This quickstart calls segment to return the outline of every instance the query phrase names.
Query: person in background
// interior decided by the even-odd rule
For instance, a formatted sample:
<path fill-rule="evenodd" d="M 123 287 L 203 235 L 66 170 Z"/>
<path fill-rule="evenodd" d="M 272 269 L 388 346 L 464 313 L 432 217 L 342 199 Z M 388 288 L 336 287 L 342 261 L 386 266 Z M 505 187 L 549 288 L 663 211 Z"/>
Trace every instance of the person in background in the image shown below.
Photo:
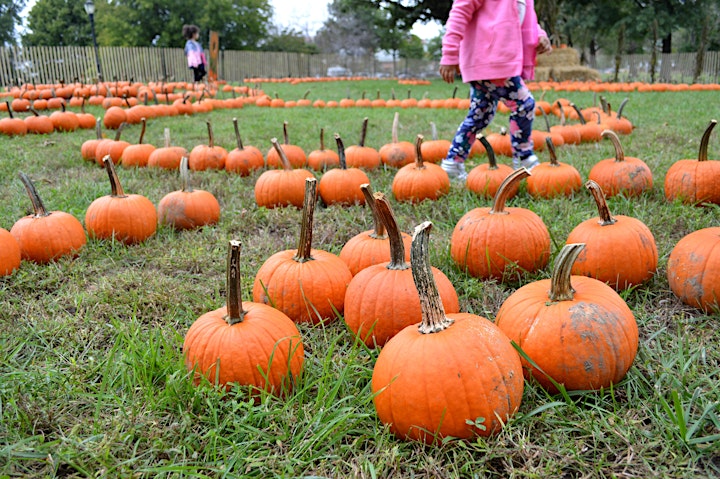
<path fill-rule="evenodd" d="M 551 45 L 544 30 L 539 26 L 534 8 L 534 0 L 455 0 L 452 5 L 442 43 L 442 54 L 439 71 L 444 81 L 452 84 L 457 73 L 462 76 L 462 81 L 469 84 L 471 102 L 468 114 L 457 130 L 448 153 L 441 165 L 451 178 L 461 181 L 466 179 L 465 163 L 477 134 L 487 127 L 495 115 L 498 101 L 503 100 L 510 110 L 509 130 L 513 154 L 513 166 L 531 169 L 539 163 L 534 151 L 531 136 L 536 101 L 522 79 L 533 79 L 536 54 L 551 51 Z"/>
<path fill-rule="evenodd" d="M 196 25 L 184 25 L 182 29 L 183 37 L 187 40 L 184 49 L 189 68 L 193 70 L 194 80 L 196 82 L 201 82 L 206 74 L 206 61 L 203 48 L 198 41 L 200 30 Z"/>

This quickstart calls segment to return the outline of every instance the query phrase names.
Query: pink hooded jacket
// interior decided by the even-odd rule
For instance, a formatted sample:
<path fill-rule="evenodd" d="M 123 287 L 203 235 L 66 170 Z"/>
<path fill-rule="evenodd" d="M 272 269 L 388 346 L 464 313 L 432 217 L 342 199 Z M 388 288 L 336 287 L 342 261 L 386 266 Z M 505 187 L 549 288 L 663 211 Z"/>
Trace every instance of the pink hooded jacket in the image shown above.
<path fill-rule="evenodd" d="M 525 79 L 533 79 L 537 47 L 539 36 L 547 34 L 539 27 L 534 7 L 534 0 L 526 0 L 526 14 L 521 26 L 516 0 L 454 0 L 446 26 L 442 44 L 441 65 L 459 65 L 463 82 L 502 79 L 520 75 Z"/>

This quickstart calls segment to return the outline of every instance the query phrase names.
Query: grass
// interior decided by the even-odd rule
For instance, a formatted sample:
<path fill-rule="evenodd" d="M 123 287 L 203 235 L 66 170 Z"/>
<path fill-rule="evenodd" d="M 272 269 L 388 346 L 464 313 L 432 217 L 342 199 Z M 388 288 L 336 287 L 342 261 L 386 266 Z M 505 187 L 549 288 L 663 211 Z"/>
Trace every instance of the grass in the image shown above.
<path fill-rule="evenodd" d="M 247 300 L 255 273 L 273 252 L 297 247 L 300 212 L 294 209 L 257 209 L 252 189 L 259 172 L 245 178 L 218 172 L 193 172 L 191 183 L 216 195 L 223 209 L 220 224 L 181 234 L 164 227 L 142 245 L 127 247 L 111 242 L 89 241 L 78 257 L 43 266 L 25 263 L 12 276 L 0 278 L 0 477 L 308 477 L 415 478 L 674 477 L 717 477 L 720 471 L 719 319 L 682 305 L 670 292 L 664 273 L 668 255 L 679 238 L 694 230 L 718 224 L 718 207 L 697 208 L 663 200 L 663 176 L 674 160 L 696 157 L 700 138 L 709 120 L 720 116 L 713 92 L 607 94 L 613 106 L 629 95 L 626 113 L 638 128 L 621 140 L 627 155 L 642 158 L 655 174 L 655 188 L 638 199 L 612 198 L 608 202 L 612 213 L 633 216 L 648 224 L 658 244 L 660 263 L 657 275 L 647 283 L 622 294 L 638 320 L 641 344 L 633 366 L 624 381 L 604 391 L 551 396 L 529 383 L 519 412 L 496 437 L 465 442 L 448 441 L 436 448 L 398 440 L 376 419 L 369 384 L 377 352 L 358 344 L 340 320 L 322 327 L 300 326 L 306 350 L 305 367 L 296 390 L 285 400 L 267 396 L 255 404 L 242 387 L 223 394 L 210 387 L 193 387 L 180 354 L 184 334 L 197 317 L 224 304 L 227 240 L 243 241 L 242 285 Z M 70 212 L 82 220 L 90 202 L 110 192 L 105 171 L 80 159 L 80 145 L 95 135 L 93 131 L 0 139 L 0 226 L 8 229 L 31 208 L 17 174 L 22 170 L 33 179 L 48 209 Z M 273 109 L 249 107 L 181 118 L 152 119 L 145 140 L 161 147 L 164 127 L 171 128 L 173 143 L 188 148 L 207 142 L 205 120 L 212 119 L 216 145 L 235 147 L 231 118 L 238 117 L 244 142 L 268 151 L 271 137 L 282 138 L 282 122 L 288 121 L 291 142 L 309 151 L 319 148 L 319 128 L 340 133 L 348 146 L 357 142 L 363 117 L 370 117 L 367 145 L 378 148 L 389 141 L 393 109 Z M 520 285 L 549 276 L 549 268 L 536 274 L 522 274 L 508 284 L 470 278 L 454 266 L 449 255 L 449 239 L 456 221 L 468 210 L 488 203 L 456 187 L 446 198 L 413 206 L 392 202 L 400 227 L 407 232 L 426 219 L 434 222 L 432 260 L 455 284 L 463 310 L 493 319 L 502 301 Z M 552 234 L 554 256 L 574 226 L 597 213 L 586 191 L 569 198 L 533 201 L 523 190 L 509 205 L 530 208 L 542 218 Z M 337 253 L 348 239 L 371 225 L 372 217 L 364 207 L 320 208 L 315 212 L 314 247 Z M 308 87 L 312 98 L 335 99 L 380 90 L 385 98 L 406 88 L 388 80 L 297 85 L 266 84 L 265 92 L 287 99 L 300 98 Z M 412 141 L 418 132 L 429 136 L 429 121 L 436 122 L 440 138 L 450 138 L 465 113 L 458 110 L 400 109 L 400 139 Z M 181 188 L 176 174 L 165 171 L 118 169 L 125 192 L 143 194 L 156 204 L 167 193 Z M 558 148 L 559 161 L 572 163 L 585 179 L 594 162 L 614 155 L 610 142 Z M 452 95 L 452 87 L 436 83 L 412 90 L 414 97 L 444 98 Z M 546 92 L 545 100 L 567 97 L 583 108 L 593 102 L 592 92 Z M 393 170 L 369 171 L 374 190 L 390 193 Z M 498 114 L 490 130 L 507 124 L 507 116 Z M 134 142 L 140 127 L 132 126 L 123 135 Z M 716 134 L 711 139 L 710 158 L 717 158 Z"/>

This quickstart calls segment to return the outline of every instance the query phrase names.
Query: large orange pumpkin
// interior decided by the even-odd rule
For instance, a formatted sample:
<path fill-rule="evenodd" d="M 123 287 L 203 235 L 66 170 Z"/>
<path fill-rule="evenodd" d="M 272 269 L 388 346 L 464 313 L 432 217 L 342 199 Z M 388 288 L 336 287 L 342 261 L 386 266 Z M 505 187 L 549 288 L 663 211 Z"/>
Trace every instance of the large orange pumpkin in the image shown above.
<path fill-rule="evenodd" d="M 164 128 L 164 146 L 155 149 L 148 158 L 148 167 L 175 170 L 179 168 L 180 162 L 182 157 L 188 154 L 187 150 L 183 147 L 177 146 L 171 146 L 170 133 L 169 128 Z"/>
<path fill-rule="evenodd" d="M 546 141 L 550 158 L 550 162 L 543 162 L 533 168 L 532 176 L 527 179 L 527 192 L 534 197 L 543 198 L 552 198 L 558 196 L 570 196 L 582 188 L 582 180 L 580 174 L 576 168 L 570 164 L 558 162 L 554 146 L 551 139 L 547 137 Z"/>
<path fill-rule="evenodd" d="M 294 144 L 289 144 L 288 123 L 286 120 L 283 124 L 284 141 L 282 147 L 288 161 L 292 168 L 303 168 L 307 163 L 307 158 L 303 149 L 299 146 Z M 268 168 L 275 168 L 279 167 L 284 168 L 284 165 L 280 158 L 279 153 L 276 148 L 272 147 L 266 154 L 266 160 Z"/>
<path fill-rule="evenodd" d="M 16 239 L 11 233 L 0 227 L 0 277 L 12 274 L 21 264 L 21 251 Z"/>
<path fill-rule="evenodd" d="M 709 313 L 715 313 L 720 312 L 720 227 L 709 227 L 694 231 L 680 239 L 670 253 L 667 266 L 667 276 L 670 287 L 674 294 L 684 303 Z"/>
<path fill-rule="evenodd" d="M 587 178 L 596 182 L 602 189 L 608 197 L 623 194 L 630 197 L 638 196 L 645 191 L 651 189 L 653 184 L 652 172 L 644 161 L 638 158 L 625 156 L 618 135 L 611 130 L 605 130 L 601 132 L 601 137 L 610 139 L 615 149 L 615 157 L 601 160 L 592 167 Z"/>
<path fill-rule="evenodd" d="M 324 139 L 324 128 L 320 128 L 320 148 L 312 151 L 308 154 L 307 161 L 308 166 L 314 170 L 319 171 L 325 171 L 326 169 L 340 165 L 339 155 L 334 150 L 326 149 Z"/>
<path fill-rule="evenodd" d="M 209 140 L 207 144 L 196 145 L 191 151 L 188 158 L 188 166 L 191 170 L 202 171 L 209 169 L 221 170 L 225 168 L 225 163 L 228 153 L 226 149 L 220 146 L 215 145 L 213 132 L 211 123 L 208 119 L 206 122 Z"/>
<path fill-rule="evenodd" d="M 140 119 L 141 125 L 141 130 L 138 143 L 127 146 L 122 152 L 120 164 L 125 168 L 141 167 L 145 167 L 148 165 L 149 157 L 156 149 L 154 145 L 147 143 L 143 143 L 146 130 L 147 119 L 144 117 Z"/>
<path fill-rule="evenodd" d="M 169 193 L 162 198 L 158 204 L 158 215 L 160 223 L 169 225 L 178 230 L 192 229 L 217 223 L 220 216 L 220 206 L 214 195 L 207 191 L 193 188 L 189 185 L 188 158 L 183 156 L 179 169 L 183 189 Z"/>

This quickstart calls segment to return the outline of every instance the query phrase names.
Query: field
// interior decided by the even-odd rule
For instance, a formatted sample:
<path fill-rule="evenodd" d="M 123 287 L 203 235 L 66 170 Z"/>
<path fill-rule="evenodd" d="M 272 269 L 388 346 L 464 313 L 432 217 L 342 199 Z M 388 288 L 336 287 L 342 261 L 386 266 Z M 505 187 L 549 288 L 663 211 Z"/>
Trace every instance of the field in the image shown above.
<path fill-rule="evenodd" d="M 630 98 L 624 112 L 637 128 L 621 139 L 626 155 L 643 159 L 654 173 L 654 188 L 637 199 L 610 198 L 610 211 L 642 220 L 654 234 L 660 257 L 658 272 L 649 282 L 622 293 L 641 328 L 639 352 L 626 378 L 609 390 L 552 396 L 528 382 L 520 410 L 497 436 L 469 441 L 447 441 L 437 448 L 398 440 L 376 418 L 369 382 L 377 353 L 356 341 L 341 319 L 324 326 L 299 325 L 306 351 L 305 367 L 297 388 L 285 401 L 267 395 L 255 404 L 241 387 L 224 394 L 208 386 L 194 387 L 182 361 L 182 339 L 195 318 L 224 304 L 227 243 L 233 238 L 242 242 L 242 286 L 248 301 L 255 273 L 272 253 L 297 247 L 301 212 L 295 208 L 258 209 L 252 189 L 260 171 L 245 178 L 220 171 L 191 172 L 192 185 L 215 193 L 223 211 L 218 225 L 181 233 L 164 226 L 144 244 L 128 247 L 109 241 L 89 241 L 77 257 L 42 266 L 26 262 L 12 275 L 0 279 L 0 477 L 346 477 L 373 478 L 719 477 L 720 473 L 720 363 L 718 318 L 683 305 L 670 291 L 666 277 L 667 258 L 677 241 L 691 231 L 720 224 L 718 206 L 694 207 L 665 201 L 662 189 L 665 172 L 677 159 L 697 158 L 700 138 L 710 120 L 720 117 L 716 91 L 604 93 L 613 107 Z M 288 122 L 289 140 L 308 152 L 319 148 L 319 130 L 324 127 L 328 149 L 335 131 L 350 145 L 357 143 L 363 118 L 369 117 L 367 145 L 378 148 L 391 140 L 390 128 L 395 111 L 400 111 L 400 140 L 413 141 L 419 132 L 430 138 L 430 121 L 437 125 L 439 137 L 449 139 L 466 112 L 457 109 L 319 108 L 267 108 L 250 106 L 149 121 L 145 142 L 163 146 L 163 128 L 170 128 L 172 144 L 188 148 L 207 143 L 206 119 L 212 122 L 216 144 L 235 149 L 232 118 L 237 116 L 244 143 L 268 152 L 273 136 L 282 140 L 284 120 Z M 69 212 L 82 221 L 89 203 L 110 192 L 105 170 L 80 158 L 81 143 L 94 137 L 92 129 L 73 132 L 0 138 L 0 226 L 8 230 L 32 208 L 17 174 L 24 172 L 32 178 L 48 209 Z M 395 170 L 384 168 L 368 172 L 374 190 L 388 194 L 401 229 L 408 232 L 425 220 L 433 221 L 431 261 L 449 277 L 459 294 L 461 310 L 493 319 L 503 301 L 521 285 L 549 276 L 552 263 L 538 274 L 519 274 L 506 284 L 474 279 L 456 267 L 449 255 L 450 234 L 459 219 L 467 210 L 490 203 L 457 186 L 441 200 L 412 205 L 393 202 L 390 187 Z M 436 98 L 451 97 L 453 87 L 439 83 L 409 87 L 389 80 L 300 84 L 270 83 L 260 85 L 269 96 L 297 100 L 310 88 L 308 98 L 330 100 L 391 95 Z M 586 189 L 570 198 L 534 200 L 523 190 L 508 205 L 529 208 L 541 217 L 551 233 L 553 258 L 575 225 L 598 214 Z M 315 213 L 313 247 L 338 254 L 347 239 L 372 226 L 372 215 L 365 207 L 320 206 Z M 144 195 L 156 205 L 164 195 L 181 188 L 177 173 L 155 169 L 117 169 L 125 191 Z M 592 165 L 615 154 L 609 141 L 558 147 L 558 160 L 574 165 L 585 180 Z M 546 91 L 544 100 L 569 99 L 582 108 L 594 104 L 593 92 Z M 135 143 L 140 127 L 134 124 L 123 131 L 123 139 Z M 720 156 L 716 130 L 710 140 L 710 159 Z M 489 130 L 507 126 L 507 114 L 498 114 Z M 89 111 L 100 116 L 103 109 L 92 106 Z M 478 156 L 469 166 L 486 160 Z"/>

